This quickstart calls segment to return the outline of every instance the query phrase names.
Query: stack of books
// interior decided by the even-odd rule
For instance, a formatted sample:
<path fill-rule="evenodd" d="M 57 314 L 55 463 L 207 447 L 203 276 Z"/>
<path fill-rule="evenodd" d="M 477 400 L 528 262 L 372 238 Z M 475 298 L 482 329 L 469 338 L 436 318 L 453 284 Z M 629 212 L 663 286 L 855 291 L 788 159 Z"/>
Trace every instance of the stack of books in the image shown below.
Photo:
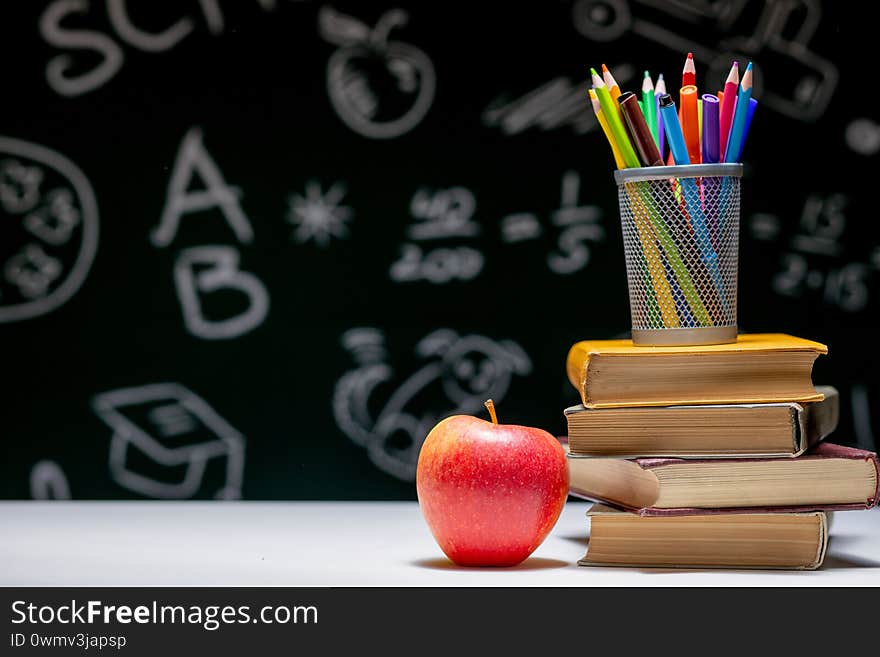
<path fill-rule="evenodd" d="M 866 509 L 877 504 L 880 469 L 876 453 L 833 444 L 824 439 L 838 426 L 839 404 L 836 389 L 812 386 L 812 363 L 828 349 L 822 344 L 782 334 L 740 335 L 736 343 L 700 346 L 643 347 L 626 340 L 585 341 L 573 345 L 566 362 L 569 379 L 581 394 L 582 404 L 566 410 L 571 493 L 600 503 L 591 507 L 589 548 L 580 565 L 663 567 L 731 567 L 816 569 L 822 564 L 828 543 L 828 511 Z"/>

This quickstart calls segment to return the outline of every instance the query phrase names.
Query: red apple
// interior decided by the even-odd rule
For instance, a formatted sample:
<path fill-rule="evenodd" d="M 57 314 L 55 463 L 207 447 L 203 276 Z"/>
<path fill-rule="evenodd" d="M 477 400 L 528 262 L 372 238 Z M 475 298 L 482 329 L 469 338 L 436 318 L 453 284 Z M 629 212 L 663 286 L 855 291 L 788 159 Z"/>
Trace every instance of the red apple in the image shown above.
<path fill-rule="evenodd" d="M 550 434 L 538 428 L 498 424 L 492 399 L 485 402 L 493 422 L 466 415 L 451 416 L 438 423 L 427 436 L 419 454 L 416 480 L 419 503 L 430 530 L 445 554 L 455 563 L 466 566 L 513 566 L 526 559 L 543 541 L 556 523 L 568 494 L 569 478 L 565 454 L 559 442 Z"/>

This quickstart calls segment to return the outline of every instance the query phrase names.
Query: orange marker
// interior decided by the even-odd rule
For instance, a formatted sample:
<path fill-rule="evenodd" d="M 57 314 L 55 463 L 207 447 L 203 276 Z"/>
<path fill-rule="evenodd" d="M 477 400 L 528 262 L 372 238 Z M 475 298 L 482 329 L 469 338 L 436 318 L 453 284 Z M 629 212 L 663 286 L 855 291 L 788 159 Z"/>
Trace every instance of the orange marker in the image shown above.
<path fill-rule="evenodd" d="M 601 67 L 603 78 L 606 87 L 607 87 L 612 99 L 616 102 L 621 93 L 620 87 L 616 81 L 608 68 L 604 63 Z"/>
<path fill-rule="evenodd" d="M 697 93 L 697 87 L 693 85 L 688 85 L 681 88 L 680 93 L 682 130 L 691 164 L 701 163 L 701 149 Z"/>
<path fill-rule="evenodd" d="M 682 76 L 682 86 L 696 85 L 696 75 L 695 64 L 693 59 L 693 55 L 690 51 L 687 55 L 686 61 L 684 65 Z"/>

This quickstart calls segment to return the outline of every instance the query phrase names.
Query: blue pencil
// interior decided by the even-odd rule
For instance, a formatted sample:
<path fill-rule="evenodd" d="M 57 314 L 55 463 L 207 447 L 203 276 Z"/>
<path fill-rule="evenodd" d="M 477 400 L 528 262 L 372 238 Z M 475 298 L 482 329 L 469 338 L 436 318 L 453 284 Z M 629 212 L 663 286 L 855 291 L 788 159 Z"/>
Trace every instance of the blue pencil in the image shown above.
<path fill-rule="evenodd" d="M 734 161 L 740 161 L 744 147 L 755 111 L 759 101 L 753 98 L 749 98 L 749 105 L 742 133 L 742 137 L 739 143 L 735 156 Z"/>
<path fill-rule="evenodd" d="M 736 107 L 727 144 L 724 162 L 732 163 L 737 161 L 742 149 L 743 133 L 750 104 L 752 89 L 752 64 L 750 61 L 743 76 L 738 94 Z"/>

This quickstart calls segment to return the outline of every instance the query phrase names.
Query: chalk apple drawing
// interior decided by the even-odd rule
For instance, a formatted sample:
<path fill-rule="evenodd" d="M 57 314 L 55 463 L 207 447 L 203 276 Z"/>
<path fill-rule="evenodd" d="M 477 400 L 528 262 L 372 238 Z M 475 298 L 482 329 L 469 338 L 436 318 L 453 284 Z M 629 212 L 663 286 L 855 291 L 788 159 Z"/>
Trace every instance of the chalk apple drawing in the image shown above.
<path fill-rule="evenodd" d="M 62 305 L 78 291 L 88 274 L 97 250 L 99 233 L 97 204 L 91 185 L 80 169 L 64 156 L 44 146 L 6 137 L 0 137 L 0 323 L 17 321 L 43 315 Z"/>
<path fill-rule="evenodd" d="M 319 13 L 319 30 L 323 39 L 339 47 L 330 57 L 327 68 L 327 88 L 331 103 L 338 115 L 352 130 L 368 138 L 387 139 L 398 137 L 408 132 L 421 122 L 433 103 L 436 85 L 436 75 L 432 62 L 423 51 L 409 44 L 388 40 L 390 31 L 408 22 L 408 13 L 399 9 L 393 9 L 382 15 L 373 29 L 357 19 L 340 13 L 329 7 L 323 7 Z"/>

